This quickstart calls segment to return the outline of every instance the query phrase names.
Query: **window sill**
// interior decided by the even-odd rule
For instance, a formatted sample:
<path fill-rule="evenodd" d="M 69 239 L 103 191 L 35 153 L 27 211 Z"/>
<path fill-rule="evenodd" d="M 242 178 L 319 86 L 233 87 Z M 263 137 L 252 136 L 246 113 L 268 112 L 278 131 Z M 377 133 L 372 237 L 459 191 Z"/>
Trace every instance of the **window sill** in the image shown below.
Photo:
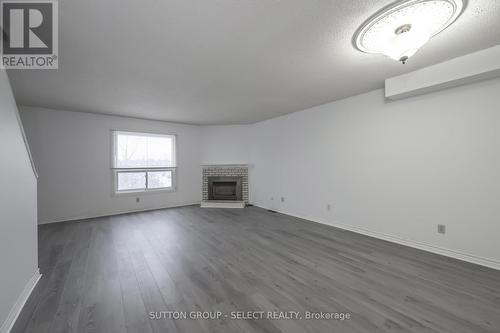
<path fill-rule="evenodd" d="M 131 196 L 145 195 L 158 194 L 168 193 L 177 192 L 177 189 L 172 187 L 172 188 L 153 189 L 147 190 L 135 190 L 114 192 L 113 195 L 114 197 Z"/>

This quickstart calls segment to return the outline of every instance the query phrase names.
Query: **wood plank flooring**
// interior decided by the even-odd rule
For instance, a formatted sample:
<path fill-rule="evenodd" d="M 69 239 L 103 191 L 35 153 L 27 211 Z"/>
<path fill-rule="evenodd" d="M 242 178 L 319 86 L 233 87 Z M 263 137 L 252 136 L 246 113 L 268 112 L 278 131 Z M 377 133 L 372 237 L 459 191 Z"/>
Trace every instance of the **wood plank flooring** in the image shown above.
<path fill-rule="evenodd" d="M 239 210 L 209 209 L 190 206 L 178 208 L 39 226 L 39 264 L 43 276 L 16 322 L 13 332 L 57 333 L 62 332 L 188 332 L 342 332 L 428 332 L 473 333 L 500 332 L 500 272 L 327 226 L 252 207 Z M 231 319 L 231 311 L 298 311 L 302 317 L 306 311 L 350 313 L 350 320 L 267 319 L 245 320 Z M 151 311 L 219 311 L 228 316 L 213 320 L 149 319 Z"/>

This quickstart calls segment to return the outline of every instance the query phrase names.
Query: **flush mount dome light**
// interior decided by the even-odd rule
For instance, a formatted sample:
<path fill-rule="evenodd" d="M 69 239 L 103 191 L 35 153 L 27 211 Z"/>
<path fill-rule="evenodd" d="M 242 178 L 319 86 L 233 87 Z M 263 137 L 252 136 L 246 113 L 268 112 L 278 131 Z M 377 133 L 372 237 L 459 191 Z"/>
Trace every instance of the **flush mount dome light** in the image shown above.
<path fill-rule="evenodd" d="M 404 64 L 413 55 L 432 37 L 446 28 L 455 21 L 462 12 L 465 0 L 408 0 L 404 1 L 400 1 L 384 9 L 377 13 L 360 27 L 355 37 L 356 45 L 359 50 L 368 53 L 380 53 L 388 56 L 393 59 L 400 61 Z"/>

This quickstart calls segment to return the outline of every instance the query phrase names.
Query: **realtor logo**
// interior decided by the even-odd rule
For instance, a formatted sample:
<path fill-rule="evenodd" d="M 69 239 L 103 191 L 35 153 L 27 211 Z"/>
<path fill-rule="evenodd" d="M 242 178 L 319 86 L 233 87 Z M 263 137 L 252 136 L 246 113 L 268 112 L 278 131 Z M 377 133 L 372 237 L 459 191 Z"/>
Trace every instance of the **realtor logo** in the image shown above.
<path fill-rule="evenodd" d="M 2 29 L 1 54 L 1 68 L 18 69 L 54 69 L 58 68 L 58 30 L 57 1 L 23 1 L 1 0 L 1 14 L 0 16 Z"/>

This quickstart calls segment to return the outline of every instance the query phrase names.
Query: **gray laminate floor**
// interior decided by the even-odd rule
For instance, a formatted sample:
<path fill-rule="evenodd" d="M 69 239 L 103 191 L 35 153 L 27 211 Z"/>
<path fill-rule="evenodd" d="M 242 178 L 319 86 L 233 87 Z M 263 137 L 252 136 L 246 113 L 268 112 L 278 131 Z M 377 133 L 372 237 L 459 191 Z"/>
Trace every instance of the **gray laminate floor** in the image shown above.
<path fill-rule="evenodd" d="M 179 208 L 41 226 L 39 230 L 39 255 L 42 278 L 15 325 L 13 332 L 189 332 L 371 332 L 444 332 L 461 333 L 500 332 L 500 272 L 334 228 L 251 207 L 241 210 L 207 209 L 190 206 Z M 302 317 L 307 311 L 339 312 L 351 314 L 349 320 L 264 319 L 248 320 L 231 319 L 232 311 L 298 311 Z M 228 316 L 215 320 L 148 319 L 150 311 L 219 311 Z"/>

